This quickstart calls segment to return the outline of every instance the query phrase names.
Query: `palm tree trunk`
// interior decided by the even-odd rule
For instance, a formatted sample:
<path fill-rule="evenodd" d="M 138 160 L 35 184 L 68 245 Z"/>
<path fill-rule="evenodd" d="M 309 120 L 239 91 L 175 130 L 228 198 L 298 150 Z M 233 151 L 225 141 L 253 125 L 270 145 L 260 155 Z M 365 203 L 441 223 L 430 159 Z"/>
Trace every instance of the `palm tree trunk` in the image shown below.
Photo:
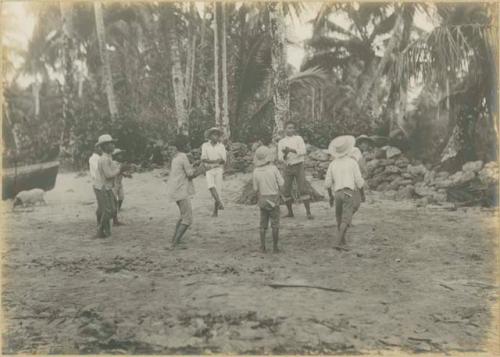
<path fill-rule="evenodd" d="M 32 90 L 34 99 L 35 115 L 36 119 L 37 118 L 39 117 L 40 109 L 40 92 L 41 84 L 38 78 L 38 74 L 35 74 L 35 81 L 33 84 Z"/>
<path fill-rule="evenodd" d="M 225 11 L 226 3 L 221 3 L 222 9 L 222 53 L 222 86 L 223 108 L 223 116 L 221 124 L 225 139 L 229 139 L 230 137 L 229 112 L 228 95 L 228 87 L 227 64 L 227 52 L 226 29 L 226 15 Z"/>
<path fill-rule="evenodd" d="M 62 24 L 62 60 L 64 83 L 61 89 L 62 95 L 62 109 L 63 127 L 59 144 L 59 152 L 61 157 L 73 159 L 73 151 L 74 137 L 73 128 L 74 120 L 73 99 L 72 101 L 74 86 L 73 74 L 74 64 L 74 57 L 72 32 L 73 28 L 71 5 L 60 3 L 60 8 Z"/>
<path fill-rule="evenodd" d="M 194 78 L 194 71 L 196 60 L 196 30 L 194 22 L 195 12 L 196 11 L 195 6 L 193 2 L 191 2 L 189 7 L 190 17 L 188 32 L 188 46 L 186 58 L 186 66 L 185 73 L 187 96 L 187 108 L 189 114 L 192 102 L 192 98 Z"/>
<path fill-rule="evenodd" d="M 218 3 L 214 0 L 214 71 L 215 93 L 215 122 L 216 126 L 221 126 L 220 104 L 219 89 L 219 58 L 218 23 Z"/>
<path fill-rule="evenodd" d="M 273 92 L 274 114 L 275 125 L 274 132 L 275 136 L 284 129 L 284 123 L 288 120 L 290 95 L 289 90 L 289 85 L 287 73 L 287 63 L 285 43 L 286 43 L 286 32 L 283 9 L 283 3 L 278 2 L 268 4 L 269 10 L 270 29 L 271 41 L 271 52 L 273 83 Z"/>
<path fill-rule="evenodd" d="M 174 14 L 174 5 L 170 5 L 167 10 L 168 18 L 168 42 L 170 49 L 170 53 L 172 65 L 172 80 L 174 92 L 174 98 L 177 118 L 178 132 L 189 136 L 189 130 L 187 106 L 187 96 L 182 67 L 179 45 L 176 28 L 176 20 Z"/>
<path fill-rule="evenodd" d="M 117 106 L 114 91 L 111 67 L 109 56 L 106 45 L 105 30 L 102 7 L 101 2 L 94 2 L 94 13 L 96 25 L 96 31 L 99 48 L 100 59 L 103 72 L 103 82 L 107 98 L 109 111 L 112 121 L 118 116 Z"/>
<path fill-rule="evenodd" d="M 397 13 L 392 36 L 385 50 L 384 55 L 378 64 L 373 75 L 366 81 L 362 85 L 358 99 L 358 103 L 360 103 L 360 107 L 363 107 L 371 89 L 376 81 L 380 78 L 394 50 L 399 44 L 402 36 L 401 32 L 401 27 L 403 23 L 403 19 L 401 15 L 401 11 L 398 9 L 396 9 Z"/>

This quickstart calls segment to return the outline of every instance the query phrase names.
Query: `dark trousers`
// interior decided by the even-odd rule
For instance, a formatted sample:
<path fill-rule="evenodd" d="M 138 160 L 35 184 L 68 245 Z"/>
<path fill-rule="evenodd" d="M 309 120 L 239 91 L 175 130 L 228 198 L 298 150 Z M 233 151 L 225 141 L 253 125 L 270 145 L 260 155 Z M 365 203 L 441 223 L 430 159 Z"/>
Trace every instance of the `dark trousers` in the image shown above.
<path fill-rule="evenodd" d="M 98 218 L 98 235 L 102 236 L 107 237 L 111 235 L 111 220 L 114 216 L 116 211 L 116 207 L 115 198 L 112 190 L 108 190 L 104 189 L 101 190 L 93 188 L 96 195 L 98 206 L 96 214 Z"/>
<path fill-rule="evenodd" d="M 305 171 L 304 162 L 302 162 L 297 164 L 285 166 L 283 174 L 284 178 L 283 194 L 285 202 L 289 202 L 293 199 L 292 195 L 292 191 L 293 181 L 295 180 L 297 184 L 298 193 L 302 201 L 310 200 L 310 193 L 307 188 L 306 183 L 306 178 Z"/>

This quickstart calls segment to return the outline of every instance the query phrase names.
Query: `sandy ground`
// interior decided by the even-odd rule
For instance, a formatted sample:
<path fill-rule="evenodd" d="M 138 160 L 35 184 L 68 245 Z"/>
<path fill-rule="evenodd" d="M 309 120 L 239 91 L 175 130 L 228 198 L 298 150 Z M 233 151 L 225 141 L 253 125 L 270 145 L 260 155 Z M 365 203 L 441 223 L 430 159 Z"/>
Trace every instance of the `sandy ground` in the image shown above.
<path fill-rule="evenodd" d="M 231 203 L 248 176 L 234 176 L 226 180 L 226 209 L 217 220 L 210 217 L 211 202 L 202 178 L 196 179 L 197 195 L 193 202 L 195 223 L 185 238 L 187 250 L 166 251 L 178 215 L 177 207 L 166 200 L 164 183 L 159 171 L 139 174 L 125 181 L 126 198 L 122 216 L 127 226 L 114 228 L 111 240 L 94 239 L 94 198 L 88 176 L 60 174 L 55 189 L 46 195 L 48 206 L 12 213 L 5 202 L 3 206 L 3 272 L 2 299 L 4 318 L 3 353 L 18 353 L 259 353 L 351 353 L 392 349 L 416 352 L 477 351 L 484 350 L 492 322 L 490 310 L 498 292 L 494 279 L 496 239 L 494 221 L 498 218 L 492 210 L 471 209 L 452 212 L 440 209 L 416 208 L 412 202 L 385 201 L 371 194 L 356 216 L 348 240 L 351 251 L 339 252 L 331 248 L 331 238 L 335 237 L 334 216 L 326 201 L 312 205 L 316 220 L 306 221 L 303 207 L 297 207 L 295 220 L 282 220 L 281 255 L 258 253 L 258 211 L 255 207 Z M 338 292 L 307 288 L 271 288 L 272 283 L 315 285 L 342 290 Z M 320 182 L 312 183 L 321 190 Z"/>

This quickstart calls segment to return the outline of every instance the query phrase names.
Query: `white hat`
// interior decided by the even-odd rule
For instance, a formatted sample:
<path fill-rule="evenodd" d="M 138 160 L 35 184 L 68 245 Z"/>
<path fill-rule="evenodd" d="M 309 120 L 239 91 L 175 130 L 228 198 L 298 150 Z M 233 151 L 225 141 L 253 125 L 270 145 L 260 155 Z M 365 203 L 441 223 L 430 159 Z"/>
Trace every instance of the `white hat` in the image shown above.
<path fill-rule="evenodd" d="M 254 165 L 257 167 L 263 166 L 270 162 L 271 160 L 271 151 L 265 146 L 261 146 L 256 150 L 254 158 Z"/>
<path fill-rule="evenodd" d="M 355 140 L 354 136 L 345 135 L 334 138 L 329 145 L 328 150 L 331 155 L 335 158 L 339 158 L 350 154 L 355 144 Z"/>
<path fill-rule="evenodd" d="M 116 142 L 116 140 L 112 138 L 109 134 L 104 134 L 100 136 L 99 135 L 98 142 L 94 145 L 99 146 L 106 143 L 112 142 Z"/>

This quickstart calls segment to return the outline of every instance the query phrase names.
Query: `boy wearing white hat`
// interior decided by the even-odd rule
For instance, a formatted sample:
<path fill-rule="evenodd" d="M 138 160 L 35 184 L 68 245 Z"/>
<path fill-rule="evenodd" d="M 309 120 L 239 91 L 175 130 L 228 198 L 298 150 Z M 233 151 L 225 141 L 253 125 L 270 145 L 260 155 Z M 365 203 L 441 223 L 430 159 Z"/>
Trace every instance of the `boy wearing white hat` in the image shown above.
<path fill-rule="evenodd" d="M 205 136 L 209 139 L 201 146 L 201 159 L 206 169 L 206 179 L 208 188 L 214 200 L 214 208 L 212 216 L 217 218 L 218 214 L 218 210 L 223 210 L 224 208 L 220 196 L 222 192 L 223 176 L 223 168 L 227 160 L 227 156 L 225 147 L 220 141 L 220 139 L 223 134 L 221 130 L 215 127 L 206 130 Z"/>
<path fill-rule="evenodd" d="M 284 180 L 276 166 L 271 164 L 272 158 L 272 151 L 265 146 L 261 146 L 255 151 L 254 164 L 255 168 L 253 174 L 253 189 L 257 192 L 258 200 L 258 205 L 260 209 L 260 233 L 261 251 L 266 253 L 265 239 L 270 220 L 271 224 L 273 243 L 273 253 L 279 252 L 278 246 L 279 234 L 280 208 L 280 187 L 284 185 Z"/>
<path fill-rule="evenodd" d="M 356 160 L 350 156 L 355 143 L 354 137 L 350 136 L 339 136 L 333 140 L 330 146 L 331 152 L 335 158 L 329 166 L 325 179 L 325 186 L 328 190 L 330 201 L 330 208 L 335 204 L 335 209 L 338 233 L 339 237 L 337 248 L 341 248 L 346 243 L 345 238 L 347 229 L 351 223 L 353 215 L 359 207 L 364 194 L 363 189 L 365 182 L 361 174 L 360 168 Z"/>
<path fill-rule="evenodd" d="M 96 145 L 100 147 L 103 153 L 99 158 L 98 162 L 94 187 L 98 203 L 98 212 L 100 213 L 100 217 L 98 225 L 98 231 L 97 236 L 100 238 L 105 238 L 111 236 L 111 227 L 110 222 L 114 215 L 116 210 L 115 198 L 112 190 L 114 185 L 114 181 L 117 175 L 121 174 L 125 170 L 125 166 L 114 163 L 112 159 L 112 154 L 114 150 L 115 141 L 108 133 L 100 136 Z"/>

